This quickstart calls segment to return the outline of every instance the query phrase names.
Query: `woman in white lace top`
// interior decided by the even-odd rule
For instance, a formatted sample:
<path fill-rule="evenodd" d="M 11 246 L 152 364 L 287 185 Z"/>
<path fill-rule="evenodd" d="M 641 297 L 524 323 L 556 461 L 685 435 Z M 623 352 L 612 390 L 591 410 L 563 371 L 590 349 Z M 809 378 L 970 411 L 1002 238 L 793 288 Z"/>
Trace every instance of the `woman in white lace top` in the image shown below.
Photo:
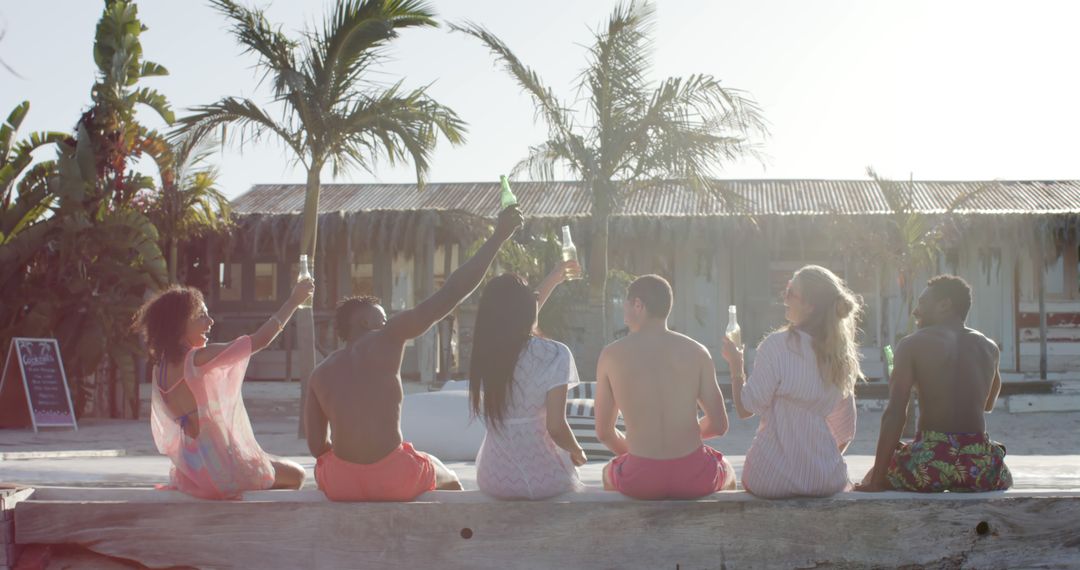
<path fill-rule="evenodd" d="M 568 425 L 565 414 L 568 388 L 580 383 L 573 357 L 566 345 L 534 336 L 537 314 L 548 294 L 563 280 L 566 264 L 557 267 L 545 280 L 539 292 L 534 292 L 520 276 L 505 274 L 495 278 L 484 289 L 478 309 L 470 365 L 470 400 L 473 413 L 485 421 L 487 432 L 477 458 L 477 482 L 481 492 L 500 499 L 542 499 L 580 489 L 581 485 L 576 466 L 584 464 L 587 458 Z"/>

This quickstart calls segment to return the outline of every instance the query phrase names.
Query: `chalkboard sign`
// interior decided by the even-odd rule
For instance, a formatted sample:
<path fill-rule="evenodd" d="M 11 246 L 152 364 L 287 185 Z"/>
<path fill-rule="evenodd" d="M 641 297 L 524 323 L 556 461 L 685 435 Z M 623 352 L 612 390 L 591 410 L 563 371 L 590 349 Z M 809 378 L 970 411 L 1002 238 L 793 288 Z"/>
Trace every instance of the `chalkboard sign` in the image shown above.
<path fill-rule="evenodd" d="M 0 394 L 17 390 L 20 386 L 15 375 L 20 376 L 30 420 L 35 432 L 42 427 L 71 427 L 77 430 L 77 425 L 58 344 L 56 339 L 13 338 L 7 356 L 3 374 L 0 378 Z"/>

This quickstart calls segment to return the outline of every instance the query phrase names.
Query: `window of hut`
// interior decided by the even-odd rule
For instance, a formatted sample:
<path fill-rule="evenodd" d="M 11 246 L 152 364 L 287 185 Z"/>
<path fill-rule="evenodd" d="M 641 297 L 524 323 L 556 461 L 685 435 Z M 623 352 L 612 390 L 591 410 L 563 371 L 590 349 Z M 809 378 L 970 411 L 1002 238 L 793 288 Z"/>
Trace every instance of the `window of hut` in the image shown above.
<path fill-rule="evenodd" d="M 1045 279 L 1045 291 L 1048 296 L 1054 298 L 1067 298 L 1070 288 L 1066 289 L 1065 284 L 1066 277 L 1065 264 L 1065 256 L 1061 255 L 1052 265 L 1047 266 L 1044 273 Z"/>
<path fill-rule="evenodd" d="M 459 263 L 458 253 L 459 248 L 450 245 L 438 246 L 434 256 L 434 284 L 436 289 L 442 287 L 447 277 L 447 252 L 450 256 L 449 263 L 450 273 L 457 268 Z"/>
<path fill-rule="evenodd" d="M 218 299 L 221 301 L 240 301 L 242 298 L 242 265 L 239 263 L 219 263 L 218 272 Z"/>
<path fill-rule="evenodd" d="M 370 251 L 366 251 L 356 256 L 356 262 L 351 264 L 351 285 L 350 294 L 354 296 L 370 295 L 374 295 L 374 283 L 373 256 Z"/>
<path fill-rule="evenodd" d="M 254 288 L 255 301 L 274 301 L 278 300 L 277 284 L 277 263 L 255 263 Z"/>

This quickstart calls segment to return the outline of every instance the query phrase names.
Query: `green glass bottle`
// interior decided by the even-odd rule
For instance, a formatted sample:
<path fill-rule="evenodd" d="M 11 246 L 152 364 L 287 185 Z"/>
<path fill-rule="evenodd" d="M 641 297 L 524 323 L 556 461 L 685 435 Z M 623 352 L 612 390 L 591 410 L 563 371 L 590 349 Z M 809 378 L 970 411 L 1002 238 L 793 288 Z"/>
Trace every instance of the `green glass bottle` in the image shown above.
<path fill-rule="evenodd" d="M 501 188 L 500 195 L 500 209 L 504 210 L 510 206 L 514 206 L 518 204 L 518 200 L 511 190 L 509 182 L 507 177 L 504 175 L 500 177 Z"/>
<path fill-rule="evenodd" d="M 893 350 L 891 345 L 886 345 L 883 350 L 884 352 L 887 376 L 886 380 L 889 380 L 891 378 L 891 374 L 893 370 L 893 363 L 894 359 Z"/>

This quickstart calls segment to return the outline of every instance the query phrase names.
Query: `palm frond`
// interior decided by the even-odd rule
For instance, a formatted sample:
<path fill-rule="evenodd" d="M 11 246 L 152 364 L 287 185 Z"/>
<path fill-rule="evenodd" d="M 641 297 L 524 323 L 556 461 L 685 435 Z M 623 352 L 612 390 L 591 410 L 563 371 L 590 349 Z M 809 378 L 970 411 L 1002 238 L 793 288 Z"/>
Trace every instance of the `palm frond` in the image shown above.
<path fill-rule="evenodd" d="M 910 188 L 905 188 L 902 184 L 890 179 L 879 176 L 873 167 L 867 167 L 866 171 L 868 176 L 875 182 L 881 191 L 891 213 L 901 215 L 905 215 L 911 212 L 911 205 L 913 200 L 913 196 Z"/>
<path fill-rule="evenodd" d="M 504 42 L 484 27 L 474 23 L 468 22 L 461 24 L 449 24 L 451 30 L 473 36 L 481 41 L 503 65 L 505 69 L 518 83 L 521 88 L 532 97 L 538 117 L 542 116 L 551 131 L 566 140 L 571 140 L 573 129 L 572 119 L 566 107 L 559 100 L 552 89 L 544 84 L 537 73 L 523 63 L 509 48 Z"/>
<path fill-rule="evenodd" d="M 171 140 L 171 145 L 177 179 L 182 180 L 201 171 L 200 167 L 205 164 L 221 144 L 220 138 L 212 135 L 197 137 L 191 132 L 182 132 Z"/>
<path fill-rule="evenodd" d="M 397 30 L 412 27 L 438 27 L 433 11 L 425 1 L 413 0 L 338 0 L 330 16 L 325 21 L 321 34 L 314 38 L 313 52 L 309 58 L 315 80 L 314 84 L 326 89 L 325 104 L 329 106 L 342 101 L 347 96 L 362 72 L 379 59 L 379 48 L 397 36 Z"/>
<path fill-rule="evenodd" d="M 294 131 L 287 125 L 279 124 L 254 102 L 249 99 L 242 99 L 227 97 L 209 105 L 198 106 L 192 109 L 193 113 L 178 120 L 179 127 L 170 138 L 175 141 L 187 135 L 196 141 L 213 135 L 214 131 L 227 125 L 235 126 L 238 132 L 232 136 L 240 136 L 241 144 L 245 139 L 259 140 L 269 133 L 273 133 L 296 153 L 298 160 L 306 163 L 308 157 L 300 133 Z"/>
<path fill-rule="evenodd" d="M 17 132 L 29 110 L 30 106 L 29 101 L 23 101 L 12 110 L 3 125 L 0 125 L 0 160 L 3 160 L 10 152 L 15 132 Z"/>
<path fill-rule="evenodd" d="M 953 214 L 959 209 L 967 203 L 982 195 L 1004 189 L 998 180 L 990 182 L 984 182 L 971 191 L 963 192 L 951 201 L 946 211 L 947 216 Z"/>
<path fill-rule="evenodd" d="M 538 180 L 553 180 L 556 175 L 556 167 L 561 164 L 566 165 L 574 176 L 579 177 L 583 174 L 583 167 L 565 142 L 560 140 L 550 140 L 538 145 L 530 146 L 528 155 L 514 166 L 510 173 L 512 177 L 526 171 L 531 178 Z"/>
<path fill-rule="evenodd" d="M 610 150 L 609 142 L 620 138 L 623 130 L 648 102 L 647 88 L 653 43 L 651 39 L 655 10 L 652 4 L 632 1 L 616 8 L 609 19 L 606 27 L 594 33 L 594 43 L 589 49 L 586 67 L 579 76 L 579 95 L 587 92 L 588 111 L 592 118 L 592 137 Z M 610 173 L 618 158 L 606 152 L 601 155 L 601 168 Z"/>
<path fill-rule="evenodd" d="M 32 225 L 43 220 L 51 208 L 56 199 L 55 195 L 50 193 L 47 185 L 48 179 L 56 173 L 56 161 L 47 161 L 36 164 L 18 183 L 19 190 L 13 202 L 8 205 L 0 211 L 0 244 L 5 243 Z"/>
<path fill-rule="evenodd" d="M 749 137 L 752 132 L 767 133 L 765 123 L 755 104 L 740 93 L 723 88 L 717 80 L 708 75 L 694 75 L 684 78 L 667 78 L 652 93 L 642 115 L 630 123 L 623 137 L 613 139 L 611 154 L 619 158 L 614 174 L 624 179 L 674 178 L 688 182 L 692 188 L 709 193 L 729 204 L 737 206 L 743 198 L 727 191 L 727 186 L 715 184 L 716 170 L 719 165 L 754 153 L 754 146 Z"/>
<path fill-rule="evenodd" d="M 300 75 L 297 70 L 295 51 L 297 44 L 286 36 L 281 29 L 270 24 L 262 10 L 244 8 L 231 0 L 211 0 L 211 4 L 232 21 L 232 33 L 245 48 L 245 52 L 253 52 L 259 55 L 265 71 L 264 80 L 272 74 L 274 94 L 278 97 L 283 97 L 288 91 L 288 87 L 296 88 Z"/>
<path fill-rule="evenodd" d="M 168 124 L 173 124 L 175 117 L 167 98 L 162 94 L 153 89 L 144 87 L 129 94 L 127 98 L 129 105 L 142 104 L 151 108 Z"/>
<path fill-rule="evenodd" d="M 151 280 L 156 287 L 164 287 L 168 281 L 168 274 L 166 264 L 158 243 L 159 234 L 153 224 L 146 216 L 132 209 L 123 209 L 108 212 L 103 219 L 103 227 L 122 236 L 118 241 L 125 244 L 137 254 L 137 260 L 140 268 L 140 272 Z"/>
<path fill-rule="evenodd" d="M 165 67 L 156 63 L 148 61 L 144 61 L 140 70 L 139 76 L 143 78 L 159 76 L 167 76 L 169 73 Z"/>
<path fill-rule="evenodd" d="M 331 143 L 331 154 L 335 175 L 350 163 L 370 171 L 377 156 L 385 156 L 391 166 L 409 158 L 413 161 L 419 185 L 424 183 L 429 166 L 430 155 L 440 134 L 453 144 L 463 143 L 466 130 L 465 124 L 453 110 L 430 99 L 423 88 L 401 93 L 399 83 L 375 97 L 357 97 L 347 115 L 342 117 Z"/>
<path fill-rule="evenodd" d="M 0 154 L 0 202 L 7 203 L 11 190 L 20 174 L 33 160 L 32 153 L 39 148 L 49 145 L 62 143 L 70 136 L 65 133 L 53 132 L 34 132 L 28 138 L 18 142 L 9 152 Z"/>

